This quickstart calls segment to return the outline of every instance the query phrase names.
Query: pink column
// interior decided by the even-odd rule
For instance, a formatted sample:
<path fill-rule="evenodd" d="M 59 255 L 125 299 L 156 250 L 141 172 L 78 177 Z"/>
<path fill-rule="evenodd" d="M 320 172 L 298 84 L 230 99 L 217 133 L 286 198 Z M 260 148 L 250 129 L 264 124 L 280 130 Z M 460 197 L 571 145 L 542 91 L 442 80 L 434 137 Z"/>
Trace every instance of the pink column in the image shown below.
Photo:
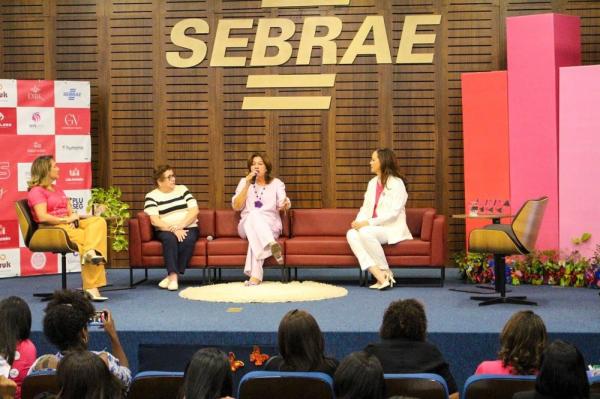
<path fill-rule="evenodd" d="M 538 248 L 550 249 L 559 247 L 558 140 L 558 99 L 559 67 L 580 65 L 581 61 L 580 50 L 580 17 L 555 14 L 541 14 L 507 18 L 507 46 L 508 68 L 510 170 L 510 190 L 513 210 L 518 209 L 526 200 L 548 195 L 549 200 L 537 244 Z"/>
<path fill-rule="evenodd" d="M 477 73 L 466 73 L 461 75 L 463 126 L 465 203 L 467 214 L 469 205 L 474 199 L 485 200 L 505 200 L 510 198 L 509 170 L 508 113 L 507 71 L 502 71 Z M 467 220 L 466 229 L 467 242 L 471 230 L 492 222 L 488 220 Z"/>
<path fill-rule="evenodd" d="M 600 238 L 600 170 L 598 152 L 600 145 L 600 65 L 560 68 L 560 115 L 559 152 L 560 164 L 559 168 L 560 208 L 559 216 L 560 226 L 560 247 L 566 249 L 578 248 L 584 256 L 591 256 Z M 593 234 L 589 242 L 575 247 L 571 242 L 572 238 L 581 236 L 585 231 Z"/>

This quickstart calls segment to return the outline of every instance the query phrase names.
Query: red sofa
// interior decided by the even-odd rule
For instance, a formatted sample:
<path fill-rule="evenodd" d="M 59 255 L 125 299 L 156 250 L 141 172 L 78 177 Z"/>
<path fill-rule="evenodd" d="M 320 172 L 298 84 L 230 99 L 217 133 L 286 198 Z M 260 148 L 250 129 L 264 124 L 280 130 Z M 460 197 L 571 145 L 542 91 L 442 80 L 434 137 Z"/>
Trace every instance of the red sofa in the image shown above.
<path fill-rule="evenodd" d="M 282 235 L 278 240 L 283 249 L 284 265 L 280 266 L 270 257 L 265 263 L 265 267 L 280 267 L 282 271 L 282 279 L 289 278 L 289 271 L 293 268 L 297 273 L 298 268 L 357 268 L 358 264 L 346 240 L 346 232 L 358 212 L 354 209 L 326 209 L 297 209 L 281 214 L 283 229 Z M 445 216 L 436 214 L 433 208 L 407 208 L 407 223 L 414 239 L 383 247 L 391 268 L 435 268 L 440 270 L 440 279 L 442 286 L 445 275 L 445 262 L 447 251 L 447 224 Z M 200 210 L 198 221 L 200 236 L 188 268 L 203 270 L 203 282 L 207 270 L 213 270 L 214 277 L 223 268 L 242 268 L 246 258 L 247 241 L 240 238 L 236 232 L 240 214 L 232 210 Z M 144 212 L 139 212 L 136 217 L 129 220 L 130 285 L 139 284 L 147 279 L 147 268 L 163 268 L 162 245 L 154 236 L 149 217 Z M 145 269 L 145 279 L 133 283 L 133 269 Z M 360 284 L 366 283 L 366 274 L 360 273 Z"/>

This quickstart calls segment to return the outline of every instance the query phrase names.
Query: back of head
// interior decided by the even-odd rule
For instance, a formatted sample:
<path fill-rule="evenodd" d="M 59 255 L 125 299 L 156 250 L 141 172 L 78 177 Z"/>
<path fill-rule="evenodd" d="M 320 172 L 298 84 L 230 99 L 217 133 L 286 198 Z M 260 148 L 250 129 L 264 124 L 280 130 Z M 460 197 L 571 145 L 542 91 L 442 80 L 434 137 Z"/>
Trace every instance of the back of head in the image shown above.
<path fill-rule="evenodd" d="M 58 365 L 57 374 L 59 385 L 61 389 L 58 397 L 62 399 L 118 399 L 122 397 L 122 387 L 119 381 L 110 372 L 107 366 L 99 356 L 87 351 L 74 351 L 67 352 Z"/>
<path fill-rule="evenodd" d="M 317 369 L 322 363 L 324 359 L 324 341 L 322 333 L 316 321 L 312 315 L 306 311 L 295 309 L 285 314 L 280 323 L 278 331 L 278 343 L 279 351 L 284 360 L 285 366 L 281 370 L 298 371 L 311 371 Z"/>
<path fill-rule="evenodd" d="M 522 375 L 535 374 L 539 368 L 541 356 L 547 341 L 547 334 L 545 325 L 543 321 L 538 315 L 531 311 L 519 311 L 512 315 L 505 325 L 500 335 L 501 345 L 499 356 L 505 366 L 511 366 L 515 374 Z"/>
<path fill-rule="evenodd" d="M 183 394 L 186 399 L 214 399 L 232 395 L 232 376 L 227 355 L 223 352 L 215 348 L 202 348 L 194 354 L 187 367 L 185 373 L 184 382 L 182 388 Z"/>
<path fill-rule="evenodd" d="M 370 355 L 363 351 L 352 353 L 342 360 L 336 371 L 334 376 L 335 384 L 335 392 L 336 398 L 343 399 L 380 399 L 384 397 L 385 393 L 385 384 L 382 365 L 374 355 Z"/>
<path fill-rule="evenodd" d="M 29 338 L 31 329 L 31 312 L 27 303 L 21 297 L 11 296 L 0 301 L 0 354 L 7 360 L 9 364 L 13 364 L 16 348 L 18 342 Z"/>
<path fill-rule="evenodd" d="M 386 339 L 403 338 L 418 341 L 425 341 L 427 329 L 427 321 L 425 311 L 423 305 L 415 299 L 407 299 L 392 302 L 385 311 L 382 324 L 380 328 L 380 334 L 381 338 Z"/>
<path fill-rule="evenodd" d="M 544 351 L 542 357 L 542 362 L 536 382 L 536 389 L 539 393 L 553 398 L 568 399 L 581 399 L 588 398 L 590 389 L 586 371 L 585 362 L 582 354 L 575 346 L 560 340 L 556 340 L 548 345 Z"/>
<path fill-rule="evenodd" d="M 69 290 L 62 290 L 55 292 L 51 300 L 46 307 L 43 323 L 44 333 L 48 340 L 61 351 L 80 349 L 87 349 L 87 344 L 83 340 L 82 334 L 83 330 L 86 330 L 88 321 L 94 314 L 94 308 L 90 301 L 82 294 L 78 292 Z"/>

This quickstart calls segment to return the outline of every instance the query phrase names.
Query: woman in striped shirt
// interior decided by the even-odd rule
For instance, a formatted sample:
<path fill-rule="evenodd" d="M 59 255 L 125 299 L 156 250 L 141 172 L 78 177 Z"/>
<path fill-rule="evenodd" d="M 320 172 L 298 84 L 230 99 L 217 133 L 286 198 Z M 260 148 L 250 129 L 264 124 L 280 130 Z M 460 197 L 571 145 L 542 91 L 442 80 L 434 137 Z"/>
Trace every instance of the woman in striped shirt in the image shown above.
<path fill-rule="evenodd" d="M 154 172 L 154 178 L 158 187 L 145 196 L 144 212 L 150 216 L 151 222 L 156 230 L 156 235 L 163 245 L 163 255 L 168 275 L 159 283 L 159 287 L 174 291 L 178 290 L 178 275 L 183 274 L 192 256 L 199 233 L 197 225 L 198 206 L 196 201 L 185 185 L 175 185 L 175 175 L 172 168 L 168 165 L 159 165 Z"/>

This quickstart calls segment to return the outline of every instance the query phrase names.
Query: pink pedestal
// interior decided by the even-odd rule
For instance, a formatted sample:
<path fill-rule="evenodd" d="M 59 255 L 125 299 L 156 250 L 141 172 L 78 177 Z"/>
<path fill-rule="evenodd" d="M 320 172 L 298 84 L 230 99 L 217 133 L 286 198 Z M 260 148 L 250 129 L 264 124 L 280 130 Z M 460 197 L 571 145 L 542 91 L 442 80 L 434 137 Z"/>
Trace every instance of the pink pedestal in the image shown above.
<path fill-rule="evenodd" d="M 600 147 L 600 65 L 593 66 L 560 68 L 560 146 L 559 155 L 560 159 L 559 174 L 560 196 L 560 246 L 564 249 L 578 249 L 586 256 L 592 256 L 596 243 L 600 243 L 600 168 L 598 155 Z M 592 233 L 592 238 L 586 243 L 576 247 L 571 242 L 571 238 L 580 236 L 585 232 Z"/>
<path fill-rule="evenodd" d="M 505 200 L 510 198 L 509 170 L 508 116 L 507 71 L 495 71 L 480 73 L 467 73 L 461 75 L 462 91 L 464 162 L 465 209 L 468 214 L 471 201 L 476 200 Z M 490 220 L 468 220 L 466 224 L 466 234 L 467 242 L 471 230 L 491 223 Z"/>
<path fill-rule="evenodd" d="M 549 200 L 537 243 L 538 248 L 550 249 L 559 247 L 559 201 L 558 178 L 558 68 L 564 66 L 575 66 L 581 63 L 580 26 L 579 17 L 554 14 L 541 14 L 507 18 L 508 93 L 509 99 L 510 188 L 512 207 L 516 211 L 526 200 L 548 195 Z"/>

